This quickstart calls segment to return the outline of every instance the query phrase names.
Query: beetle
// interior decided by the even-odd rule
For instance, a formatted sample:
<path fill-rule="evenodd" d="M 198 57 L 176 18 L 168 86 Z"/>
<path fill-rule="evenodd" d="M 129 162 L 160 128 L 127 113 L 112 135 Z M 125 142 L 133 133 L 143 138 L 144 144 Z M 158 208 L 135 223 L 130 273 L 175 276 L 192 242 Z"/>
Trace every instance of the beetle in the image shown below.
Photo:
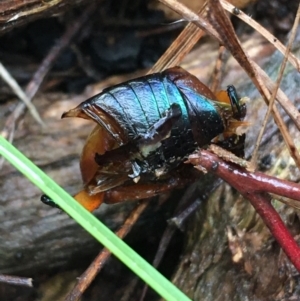
<path fill-rule="evenodd" d="M 104 201 L 108 203 L 114 203 L 126 200 L 142 199 L 150 197 L 174 188 L 178 188 L 194 180 L 196 176 L 191 166 L 183 164 L 187 157 L 199 147 L 204 147 L 212 142 L 234 149 L 238 144 L 237 127 L 246 124 L 242 121 L 246 113 L 246 106 L 239 100 L 234 86 L 229 86 L 226 92 L 222 91 L 216 96 L 211 90 L 194 76 L 180 67 L 173 67 L 162 72 L 152 74 L 125 82 L 105 89 L 100 93 L 83 102 L 75 108 L 63 114 L 61 118 L 70 117 L 79 117 L 91 120 L 97 123 L 84 145 L 80 160 L 80 166 L 84 187 L 74 198 L 90 211 L 94 210 Z M 41 200 L 47 204 L 54 205 L 48 197 L 44 195 Z"/>

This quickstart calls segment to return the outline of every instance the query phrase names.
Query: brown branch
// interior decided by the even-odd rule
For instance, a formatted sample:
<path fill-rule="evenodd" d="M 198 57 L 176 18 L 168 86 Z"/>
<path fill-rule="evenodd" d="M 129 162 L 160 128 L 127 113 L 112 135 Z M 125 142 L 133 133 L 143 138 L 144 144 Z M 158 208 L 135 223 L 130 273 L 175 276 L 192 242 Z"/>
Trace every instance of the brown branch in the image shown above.
<path fill-rule="evenodd" d="M 111 253 L 108 249 L 104 248 L 98 255 L 91 264 L 88 268 L 80 277 L 77 283 L 73 289 L 69 292 L 64 301 L 74 301 L 79 300 L 84 292 L 104 266 L 107 261 L 110 257 Z M 136 208 L 132 210 L 129 216 L 125 221 L 118 231 L 115 233 L 118 237 L 122 239 L 129 233 L 133 226 L 144 210 L 145 210 L 149 203 L 147 200 L 138 204 Z"/>
<path fill-rule="evenodd" d="M 206 150 L 199 150 L 199 152 L 190 156 L 188 162 L 193 164 L 198 169 L 202 171 L 205 170 L 214 174 L 221 178 L 233 187 L 246 198 L 250 201 L 256 211 L 261 217 L 269 229 L 272 234 L 295 267 L 300 271 L 300 249 L 293 237 L 289 232 L 278 214 L 271 204 L 271 199 L 268 193 L 273 193 L 300 201 L 300 185 L 295 183 L 290 182 L 272 177 L 259 172 L 250 172 L 230 162 L 225 162 L 217 156 Z"/>
<path fill-rule="evenodd" d="M 300 202 L 300 184 L 276 178 L 257 171 L 255 172 L 251 172 L 230 162 L 225 162 L 216 155 L 206 150 L 201 149 L 198 153 L 190 155 L 187 163 L 190 163 L 196 166 L 203 166 L 207 171 L 212 172 L 223 179 L 235 188 L 235 181 L 242 183 L 243 189 L 250 193 L 258 193 L 267 192 L 290 198 Z"/>

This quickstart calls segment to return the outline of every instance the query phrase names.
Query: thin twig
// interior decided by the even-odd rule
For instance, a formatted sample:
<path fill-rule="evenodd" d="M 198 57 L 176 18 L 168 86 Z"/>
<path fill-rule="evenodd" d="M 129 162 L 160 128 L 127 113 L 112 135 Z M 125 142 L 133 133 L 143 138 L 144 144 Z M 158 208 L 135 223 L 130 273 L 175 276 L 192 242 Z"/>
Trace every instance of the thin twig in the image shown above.
<path fill-rule="evenodd" d="M 10 74 L 0 61 L 0 75 L 4 81 L 8 84 L 15 94 L 22 100 L 32 116 L 37 122 L 39 124 L 43 126 L 44 124 L 38 112 L 35 107 L 30 101 L 30 100 L 22 89 L 17 82 Z"/>
<path fill-rule="evenodd" d="M 257 162 L 258 154 L 258 150 L 261 143 L 262 137 L 266 127 L 267 123 L 275 102 L 275 100 L 281 81 L 283 77 L 284 71 L 290 52 L 292 46 L 295 38 L 300 16 L 300 4 L 299 4 L 296 16 L 288 43 L 288 44 L 286 48 L 283 60 L 281 65 L 280 68 L 278 77 L 276 81 L 276 85 L 271 95 L 271 98 L 269 102 L 268 109 L 265 115 L 264 120 L 255 144 L 255 147 L 252 158 L 252 162 Z M 297 157 L 298 167 L 300 167 L 300 157 L 298 151 L 289 144 L 289 141 L 285 141 L 287 142 L 287 146 L 292 157 Z M 289 135 L 284 136 L 288 138 Z"/>
<path fill-rule="evenodd" d="M 157 268 L 160 263 L 171 240 L 177 229 L 173 225 L 171 226 L 169 225 L 164 231 L 162 238 L 160 241 L 160 243 L 158 249 L 157 249 L 155 257 L 152 263 L 152 266 L 156 268 Z M 144 301 L 146 295 L 149 287 L 147 286 L 149 285 L 145 284 L 142 291 L 139 301 Z"/>
<path fill-rule="evenodd" d="M 112 253 L 108 249 L 104 248 L 99 254 L 90 265 L 86 271 L 81 275 L 77 283 L 73 289 L 68 294 L 65 299 L 65 301 L 74 301 L 79 300 L 83 293 L 91 283 L 110 257 Z M 139 203 L 135 209 L 133 209 L 129 216 L 125 221 L 118 231 L 115 233 L 119 238 L 123 239 L 130 231 L 137 220 L 148 205 L 150 201 L 144 201 Z"/>

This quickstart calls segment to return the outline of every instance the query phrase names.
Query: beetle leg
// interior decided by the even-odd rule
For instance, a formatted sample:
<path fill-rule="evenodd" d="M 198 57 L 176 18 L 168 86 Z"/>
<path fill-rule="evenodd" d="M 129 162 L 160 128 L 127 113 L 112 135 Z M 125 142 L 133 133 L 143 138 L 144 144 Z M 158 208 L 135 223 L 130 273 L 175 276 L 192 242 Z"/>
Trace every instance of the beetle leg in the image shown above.
<path fill-rule="evenodd" d="M 159 182 L 146 184 L 140 183 L 128 186 L 121 186 L 114 189 L 110 190 L 105 193 L 104 202 L 107 203 L 116 203 L 129 200 L 138 200 L 150 198 L 159 194 L 164 193 L 176 188 L 180 188 L 187 184 L 192 179 L 184 179 L 183 177 L 175 176 L 165 181 Z"/>

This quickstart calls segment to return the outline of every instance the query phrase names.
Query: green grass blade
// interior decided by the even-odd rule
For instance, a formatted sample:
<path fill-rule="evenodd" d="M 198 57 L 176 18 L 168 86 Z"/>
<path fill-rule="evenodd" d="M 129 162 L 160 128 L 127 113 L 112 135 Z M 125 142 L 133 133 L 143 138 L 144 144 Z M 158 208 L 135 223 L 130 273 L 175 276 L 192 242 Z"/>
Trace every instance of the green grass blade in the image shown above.
<path fill-rule="evenodd" d="M 120 239 L 108 228 L 79 204 L 67 193 L 27 158 L 21 153 L 4 138 L 0 135 L 0 154 L 12 164 L 32 182 L 51 198 L 87 231 L 92 235 L 107 248 L 126 265 L 166 300 L 171 301 L 186 301 L 190 300 L 187 296 L 182 293 L 179 289 L 170 282 L 148 263 Z"/>

